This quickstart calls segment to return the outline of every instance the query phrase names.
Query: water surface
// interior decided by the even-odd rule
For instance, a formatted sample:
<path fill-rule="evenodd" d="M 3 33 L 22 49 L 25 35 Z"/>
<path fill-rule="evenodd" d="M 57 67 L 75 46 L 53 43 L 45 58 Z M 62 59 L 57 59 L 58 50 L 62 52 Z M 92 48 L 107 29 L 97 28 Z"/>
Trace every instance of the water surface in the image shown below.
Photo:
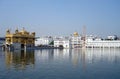
<path fill-rule="evenodd" d="M 106 48 L 106 49 L 95 48 L 93 49 L 54 49 L 50 49 L 32 50 L 25 50 L 27 51 L 22 50 L 8 51 L 4 51 L 0 50 L 0 79 L 120 79 L 120 49 L 118 48 L 109 48 L 111 49 Z"/>

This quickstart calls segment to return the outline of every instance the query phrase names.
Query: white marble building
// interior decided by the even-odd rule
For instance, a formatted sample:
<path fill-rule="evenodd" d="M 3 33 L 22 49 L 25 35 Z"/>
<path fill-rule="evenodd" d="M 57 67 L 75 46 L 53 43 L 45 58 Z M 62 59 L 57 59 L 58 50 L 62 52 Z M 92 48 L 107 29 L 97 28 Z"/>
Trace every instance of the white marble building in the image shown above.
<path fill-rule="evenodd" d="M 69 39 L 61 38 L 57 38 L 55 39 L 54 40 L 54 47 L 60 47 L 67 48 L 71 48 L 71 44 L 69 43 L 71 43 Z"/>
<path fill-rule="evenodd" d="M 87 36 L 86 43 L 86 47 L 90 47 L 94 48 L 98 47 L 96 48 L 101 48 L 108 47 L 106 48 L 116 47 L 120 47 L 120 40 L 104 40 L 100 38 L 88 37 Z"/>
<path fill-rule="evenodd" d="M 49 45 L 53 40 L 53 38 L 51 37 L 45 36 L 47 37 L 44 37 L 36 38 L 35 42 L 35 46 L 44 45 Z"/>
<path fill-rule="evenodd" d="M 76 32 L 75 31 L 71 38 L 71 42 L 72 48 L 79 48 L 83 45 L 82 44 L 81 36 Z"/>

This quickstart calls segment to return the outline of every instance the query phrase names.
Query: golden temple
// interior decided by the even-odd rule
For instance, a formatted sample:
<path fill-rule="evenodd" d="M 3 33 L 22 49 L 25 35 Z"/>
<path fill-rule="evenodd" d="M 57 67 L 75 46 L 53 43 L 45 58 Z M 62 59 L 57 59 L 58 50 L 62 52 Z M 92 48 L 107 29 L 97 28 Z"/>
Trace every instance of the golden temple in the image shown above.
<path fill-rule="evenodd" d="M 15 31 L 15 33 L 11 33 L 9 29 L 6 31 L 6 38 L 5 42 L 7 47 L 11 46 L 15 48 L 19 48 L 30 47 L 34 46 L 35 42 L 35 32 L 30 33 L 28 32 L 23 28 L 20 32 L 17 28 Z"/>

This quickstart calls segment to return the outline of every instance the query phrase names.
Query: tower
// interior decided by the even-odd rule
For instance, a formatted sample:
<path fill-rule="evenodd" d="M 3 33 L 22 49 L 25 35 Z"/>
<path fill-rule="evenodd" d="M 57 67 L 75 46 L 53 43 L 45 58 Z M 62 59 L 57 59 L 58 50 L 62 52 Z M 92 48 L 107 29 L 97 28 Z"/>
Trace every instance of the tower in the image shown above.
<path fill-rule="evenodd" d="M 86 41 L 86 26 L 84 25 L 82 29 L 82 41 L 83 39 L 82 47 L 86 48 L 85 47 Z"/>

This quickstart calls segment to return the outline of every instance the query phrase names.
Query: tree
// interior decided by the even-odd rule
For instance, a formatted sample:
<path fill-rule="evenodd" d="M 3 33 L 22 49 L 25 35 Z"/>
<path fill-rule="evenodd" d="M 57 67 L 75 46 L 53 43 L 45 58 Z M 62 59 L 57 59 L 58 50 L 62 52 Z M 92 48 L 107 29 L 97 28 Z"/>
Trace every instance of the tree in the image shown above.
<path fill-rule="evenodd" d="M 54 45 L 54 41 L 53 41 L 48 44 L 50 45 Z"/>

